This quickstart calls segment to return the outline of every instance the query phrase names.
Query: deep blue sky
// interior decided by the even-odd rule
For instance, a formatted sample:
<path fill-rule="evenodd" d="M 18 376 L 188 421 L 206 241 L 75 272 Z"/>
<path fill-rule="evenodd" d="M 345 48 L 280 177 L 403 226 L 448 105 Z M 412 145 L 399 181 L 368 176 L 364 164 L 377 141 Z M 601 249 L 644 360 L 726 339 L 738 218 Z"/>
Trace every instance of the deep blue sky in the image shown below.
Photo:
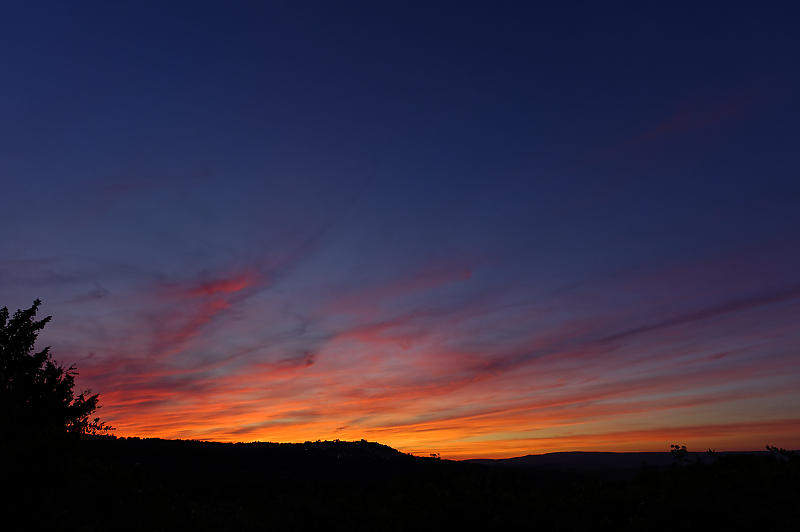
<path fill-rule="evenodd" d="M 403 447 L 471 456 L 561 448 L 595 448 L 602 434 L 617 433 L 632 448 L 660 447 L 662 431 L 728 447 L 752 445 L 742 434 L 800 441 L 796 412 L 800 402 L 800 342 L 791 325 L 800 319 L 800 134 L 798 10 L 790 2 L 706 5 L 667 3 L 579 3 L 547 8 L 531 3 L 194 3 L 46 4 L 5 6 L 0 17 L 0 306 L 23 307 L 39 296 L 55 319 L 48 333 L 58 359 L 79 364 L 84 382 L 105 395 L 105 414 L 126 433 L 234 439 L 372 438 Z"/>

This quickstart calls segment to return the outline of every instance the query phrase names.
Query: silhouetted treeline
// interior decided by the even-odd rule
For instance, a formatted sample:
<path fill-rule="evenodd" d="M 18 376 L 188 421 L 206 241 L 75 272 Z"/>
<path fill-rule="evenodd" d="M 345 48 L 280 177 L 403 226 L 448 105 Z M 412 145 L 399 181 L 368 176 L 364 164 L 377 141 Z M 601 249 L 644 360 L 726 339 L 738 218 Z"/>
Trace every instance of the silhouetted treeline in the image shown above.
<path fill-rule="evenodd" d="M 48 446 L 4 447 L 4 483 L 16 489 L 4 499 L 6 524 L 19 515 L 26 530 L 47 527 L 60 530 L 438 530 L 483 528 L 494 530 L 794 530 L 800 522 L 800 458 L 789 453 L 772 452 L 759 455 L 718 455 L 707 463 L 679 461 L 664 467 L 644 467 L 631 473 L 502 467 L 411 456 L 372 442 L 308 442 L 304 444 L 230 444 L 85 435 Z"/>

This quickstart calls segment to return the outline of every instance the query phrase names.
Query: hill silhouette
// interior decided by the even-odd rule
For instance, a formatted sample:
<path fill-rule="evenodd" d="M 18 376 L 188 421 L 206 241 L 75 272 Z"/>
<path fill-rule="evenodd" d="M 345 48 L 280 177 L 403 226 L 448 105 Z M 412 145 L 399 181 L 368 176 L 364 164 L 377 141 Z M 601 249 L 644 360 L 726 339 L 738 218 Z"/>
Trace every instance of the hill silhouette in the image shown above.
<path fill-rule="evenodd" d="M 33 350 L 38 333 L 51 318 L 35 321 L 39 301 L 10 318 L 7 308 L 0 309 L 0 449 L 6 493 L 0 499 L 3 530 L 192 530 L 205 531 L 283 530 L 492 530 L 515 529 L 552 530 L 795 530 L 800 518 L 800 456 L 771 446 L 763 453 L 692 453 L 680 444 L 663 453 L 556 453 L 499 460 L 454 461 L 412 456 L 375 442 L 318 441 L 299 443 L 230 443 L 116 437 L 102 434 L 110 428 L 91 416 L 98 407 L 98 394 L 73 392 L 76 368 L 62 366 L 51 359 L 48 348 Z"/>
<path fill-rule="evenodd" d="M 247 443 L 239 444 L 84 435 L 52 445 L 1 449 L 8 459 L 4 479 L 16 489 L 3 499 L 5 523 L 23 522 L 25 530 L 52 527 L 61 530 L 383 530 L 519 529 L 542 530 L 794 530 L 800 519 L 800 459 L 788 453 L 720 454 L 704 462 L 691 460 L 639 466 L 620 476 L 616 467 L 573 467 L 583 459 L 605 453 L 559 453 L 560 466 L 547 454 L 548 467 L 502 467 L 495 464 L 411 456 L 374 442 Z"/>
<path fill-rule="evenodd" d="M 572 452 L 557 452 L 500 459 L 471 459 L 466 461 L 471 463 L 492 465 L 505 467 L 568 470 L 594 470 L 598 471 L 625 470 L 637 470 L 643 467 L 664 467 L 675 463 L 675 458 L 668 452 L 594 452 L 574 451 Z M 691 463 L 710 464 L 720 457 L 768 455 L 768 451 L 751 451 L 749 452 L 720 452 L 714 456 L 706 452 L 687 452 L 685 460 Z"/>

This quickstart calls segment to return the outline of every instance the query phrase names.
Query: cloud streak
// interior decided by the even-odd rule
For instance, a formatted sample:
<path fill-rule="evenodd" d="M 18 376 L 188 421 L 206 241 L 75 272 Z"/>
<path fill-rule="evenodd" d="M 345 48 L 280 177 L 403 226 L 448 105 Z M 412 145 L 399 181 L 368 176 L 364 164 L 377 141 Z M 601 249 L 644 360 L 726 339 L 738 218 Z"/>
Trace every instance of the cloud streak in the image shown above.
<path fill-rule="evenodd" d="M 800 445 L 800 430 L 790 422 L 800 402 L 796 322 L 800 315 L 800 290 L 788 267 L 774 268 L 766 257 L 734 269 L 744 258 L 734 254 L 650 268 L 618 268 L 615 275 L 599 273 L 528 289 L 511 278 L 497 282 L 496 262 L 466 260 L 458 253 L 387 270 L 361 281 L 319 274 L 314 268 L 334 262 L 327 240 L 335 231 L 327 221 L 321 231 L 290 245 L 200 270 L 93 267 L 83 269 L 56 259 L 30 262 L 21 278 L 19 263 L 2 263 L 26 285 L 40 281 L 60 288 L 65 297 L 46 311 L 57 316 L 51 338 L 58 359 L 79 362 L 81 383 L 103 394 L 103 416 L 124 435 L 236 440 L 376 439 L 410 452 L 439 452 L 448 457 L 504 456 L 567 449 L 664 450 L 664 442 L 685 435 L 691 445 L 743 449 L 762 437 L 785 447 Z M 759 421 L 768 414 L 778 422 Z"/>

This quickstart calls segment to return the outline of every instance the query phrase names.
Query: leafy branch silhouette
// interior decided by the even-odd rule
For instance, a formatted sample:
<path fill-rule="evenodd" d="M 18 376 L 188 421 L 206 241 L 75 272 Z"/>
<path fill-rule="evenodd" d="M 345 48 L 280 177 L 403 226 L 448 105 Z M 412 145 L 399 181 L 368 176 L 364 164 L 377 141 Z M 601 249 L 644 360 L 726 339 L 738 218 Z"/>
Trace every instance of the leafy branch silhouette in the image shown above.
<path fill-rule="evenodd" d="M 77 370 L 74 365 L 65 367 L 52 359 L 49 346 L 35 352 L 34 347 L 39 333 L 51 321 L 51 315 L 39 320 L 35 320 L 41 301 L 37 298 L 29 309 L 17 310 L 11 317 L 7 307 L 0 308 L 0 407 L 0 435 L 5 439 L 16 437 L 48 437 L 66 434 L 97 434 L 114 429 L 93 415 L 99 407 L 99 394 L 92 394 L 90 390 L 84 390 L 76 395 L 74 389 Z"/>

